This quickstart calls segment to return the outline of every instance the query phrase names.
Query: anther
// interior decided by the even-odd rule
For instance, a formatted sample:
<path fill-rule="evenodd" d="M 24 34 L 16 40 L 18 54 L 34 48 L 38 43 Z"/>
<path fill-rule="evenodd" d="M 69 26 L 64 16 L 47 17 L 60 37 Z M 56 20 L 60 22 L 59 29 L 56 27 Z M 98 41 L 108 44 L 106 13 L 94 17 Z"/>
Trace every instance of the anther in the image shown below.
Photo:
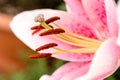
<path fill-rule="evenodd" d="M 57 44 L 55 43 L 50 43 L 46 44 L 42 46 L 40 46 L 40 47 L 35 50 L 38 51 L 50 48 L 57 46 Z"/>
<path fill-rule="evenodd" d="M 32 34 L 33 35 L 40 31 L 42 29 L 37 29 L 33 31 Z"/>
<path fill-rule="evenodd" d="M 60 17 L 56 16 L 50 18 L 44 21 L 46 22 L 44 23 L 48 24 L 60 19 Z"/>
<path fill-rule="evenodd" d="M 41 58 L 47 58 L 51 57 L 52 54 L 50 53 L 41 53 L 39 54 L 38 52 L 37 54 L 33 54 L 28 57 L 32 59 Z"/>
<path fill-rule="evenodd" d="M 32 36 L 33 35 L 38 32 L 42 30 L 43 29 L 45 28 L 40 25 L 36 25 L 36 26 L 31 27 L 31 30 L 35 30 L 32 32 Z M 52 29 L 54 27 L 50 25 L 49 25 Z"/>
<path fill-rule="evenodd" d="M 32 30 L 40 29 L 41 30 L 45 28 L 40 25 L 36 25 L 36 26 L 31 27 L 31 31 Z M 51 26 L 50 24 L 49 27 L 53 28 L 52 24 Z"/>
<path fill-rule="evenodd" d="M 31 30 L 40 29 L 44 29 L 41 25 L 38 25 L 31 27 Z"/>
<path fill-rule="evenodd" d="M 66 32 L 64 30 L 60 28 L 55 28 L 57 29 L 53 29 L 45 31 L 41 33 L 40 32 L 40 36 L 50 35 L 53 34 L 58 34 Z"/>
<path fill-rule="evenodd" d="M 38 25 L 34 26 L 30 29 L 35 31 L 32 32 L 32 36 L 33 35 L 38 32 L 42 30 L 43 29 L 44 29 L 41 25 Z"/>

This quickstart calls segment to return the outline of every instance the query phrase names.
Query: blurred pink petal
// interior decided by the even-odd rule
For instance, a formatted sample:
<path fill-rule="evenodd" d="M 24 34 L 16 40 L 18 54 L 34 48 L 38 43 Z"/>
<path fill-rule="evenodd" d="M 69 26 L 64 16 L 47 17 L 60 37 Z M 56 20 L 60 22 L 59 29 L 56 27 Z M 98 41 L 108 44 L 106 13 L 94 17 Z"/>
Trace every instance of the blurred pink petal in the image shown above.
<path fill-rule="evenodd" d="M 96 33 L 97 37 L 102 40 L 103 40 L 107 37 L 105 36 L 109 36 L 109 32 L 107 27 L 105 26 L 107 26 L 106 13 L 105 9 L 104 0 L 91 0 L 93 1 L 85 0 L 65 0 L 66 3 L 68 7 L 68 12 L 78 15 L 80 18 L 81 19 L 87 22 L 87 24 L 93 25 L 91 27 L 93 28 Z"/>
<path fill-rule="evenodd" d="M 105 0 L 105 5 L 107 17 L 107 25 L 109 28 L 109 32 L 110 30 L 111 35 L 116 35 L 117 37 L 118 33 L 117 34 L 118 30 L 117 16 L 117 12 L 116 14 L 117 10 L 117 6 L 114 0 Z M 114 26 L 114 27 L 113 28 L 113 26 Z"/>
<path fill-rule="evenodd" d="M 90 62 L 70 62 L 66 64 L 56 70 L 51 76 L 47 75 L 43 75 L 40 79 L 41 80 L 72 80 L 77 77 L 80 76 L 84 75 L 88 70 L 89 68 Z"/>
<path fill-rule="evenodd" d="M 81 0 L 64 0 L 66 4 L 67 10 L 69 13 L 72 13 L 80 17 L 80 19 L 87 21 L 89 23 L 90 23 L 89 20 L 89 19 L 85 11 L 82 3 Z"/>
<path fill-rule="evenodd" d="M 99 39 L 103 40 L 107 38 L 106 36 L 109 36 L 109 32 L 107 27 L 106 29 L 107 25 L 106 21 L 107 23 L 106 18 L 106 13 L 105 9 L 104 0 L 90 0 L 92 1 L 88 0 L 81 0 L 82 3 L 87 15 L 88 15 L 89 18 L 91 23 L 93 24 L 93 26 L 98 32 Z"/>

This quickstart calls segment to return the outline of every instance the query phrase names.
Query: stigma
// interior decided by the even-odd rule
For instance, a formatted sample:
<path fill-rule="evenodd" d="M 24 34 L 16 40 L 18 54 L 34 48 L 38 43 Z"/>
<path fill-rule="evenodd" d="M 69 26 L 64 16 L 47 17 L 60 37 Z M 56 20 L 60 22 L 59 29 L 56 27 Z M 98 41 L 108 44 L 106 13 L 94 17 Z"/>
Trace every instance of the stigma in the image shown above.
<path fill-rule="evenodd" d="M 79 35 L 80 34 L 77 34 L 65 29 L 54 21 L 60 20 L 60 17 L 56 16 L 54 16 L 46 20 L 44 19 L 44 15 L 42 14 L 40 14 L 35 17 L 35 22 L 39 22 L 41 24 L 33 26 L 31 29 L 33 31 L 32 35 L 35 36 L 33 35 L 39 32 L 40 32 L 39 36 L 49 36 L 63 43 L 67 44 L 71 46 L 75 46 L 78 48 L 72 49 L 66 49 L 68 50 L 56 47 L 59 45 L 56 43 L 50 43 L 42 45 L 39 45 L 41 46 L 37 48 L 36 51 L 36 52 L 40 51 L 39 52 L 45 49 L 53 48 L 57 51 L 52 53 L 49 52 L 37 54 L 30 55 L 30 58 L 46 58 L 51 57 L 52 54 L 58 54 L 67 53 L 71 54 L 69 53 L 79 54 L 83 54 L 87 53 L 91 54 L 95 53 L 99 46 L 101 45 L 102 41 L 95 39 Z"/>

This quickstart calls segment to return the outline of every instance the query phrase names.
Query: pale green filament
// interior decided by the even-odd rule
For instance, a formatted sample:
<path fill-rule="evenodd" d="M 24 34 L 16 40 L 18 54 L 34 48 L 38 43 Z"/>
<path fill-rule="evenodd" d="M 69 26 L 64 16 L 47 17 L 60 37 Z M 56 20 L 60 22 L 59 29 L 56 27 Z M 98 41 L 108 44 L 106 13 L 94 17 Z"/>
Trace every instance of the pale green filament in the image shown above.
<path fill-rule="evenodd" d="M 42 27 L 44 27 L 46 29 L 53 29 L 51 27 L 44 22 L 40 22 Z"/>
<path fill-rule="evenodd" d="M 66 43 L 70 45 L 82 47 L 83 45 L 80 44 L 80 45 L 76 43 L 71 42 L 61 38 L 53 35 L 50 36 L 53 37 L 55 39 L 64 43 Z"/>
<path fill-rule="evenodd" d="M 99 45 L 99 44 L 94 43 L 83 40 L 82 40 L 68 36 L 64 35 L 62 36 L 60 33 L 61 36 L 59 37 L 63 37 L 61 38 L 68 40 L 66 41 L 70 41 L 74 43 L 78 43 L 77 44 L 82 46 L 83 44 L 83 47 L 92 47 L 90 46 L 95 47 Z"/>

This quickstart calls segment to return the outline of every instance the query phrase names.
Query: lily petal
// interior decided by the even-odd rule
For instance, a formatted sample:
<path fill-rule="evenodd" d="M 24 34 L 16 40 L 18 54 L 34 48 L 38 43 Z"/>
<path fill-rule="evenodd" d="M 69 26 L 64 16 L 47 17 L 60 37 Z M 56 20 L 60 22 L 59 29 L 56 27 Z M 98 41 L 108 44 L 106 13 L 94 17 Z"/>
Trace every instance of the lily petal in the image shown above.
<path fill-rule="evenodd" d="M 69 13 L 72 13 L 79 16 L 81 18 L 79 19 L 85 20 L 89 23 L 90 23 L 86 13 L 82 5 L 81 0 L 64 0 L 66 4 L 67 10 Z"/>
<path fill-rule="evenodd" d="M 88 0 L 81 0 L 84 8 L 86 12 L 86 13 L 88 16 L 90 20 L 93 25 L 93 26 L 98 32 L 99 39 L 103 39 L 102 40 L 107 38 L 109 35 L 109 34 L 106 21 L 106 13 L 105 9 L 104 0 L 90 0 L 92 1 Z"/>
<path fill-rule="evenodd" d="M 76 77 L 84 75 L 88 70 L 89 68 L 90 62 L 70 62 L 64 65 L 54 72 L 51 76 L 47 75 L 42 76 L 40 79 L 41 80 L 74 80 L 75 78 Z"/>
<path fill-rule="evenodd" d="M 109 76 L 114 72 L 116 71 L 116 70 L 119 66 L 118 60 L 120 55 L 120 47 L 114 42 L 116 42 L 116 38 L 114 37 L 113 37 L 109 39 L 104 42 L 97 51 L 94 57 L 89 70 L 87 74 L 84 76 L 77 79 L 75 80 L 100 80 L 105 78 Z"/>
<path fill-rule="evenodd" d="M 109 31 L 111 34 L 112 35 L 116 35 L 117 37 L 118 33 L 118 26 L 117 19 L 117 15 L 116 11 L 117 13 L 116 9 L 117 11 L 117 6 L 114 0 L 103 0 L 105 1 L 105 5 L 107 17 L 107 23 Z"/>
<path fill-rule="evenodd" d="M 12 30 L 20 40 L 21 40 L 32 49 L 34 50 L 40 46 L 48 43 L 56 43 L 58 44 L 58 48 L 67 49 L 72 49 L 76 48 L 76 46 L 72 46 L 67 44 L 54 39 L 49 36 L 45 36 L 41 37 L 39 35 L 39 33 L 38 33 L 34 35 L 32 35 L 32 31 L 30 29 L 32 26 L 38 24 L 34 22 L 34 17 L 39 14 L 43 14 L 45 15 L 45 19 L 55 16 L 58 16 L 62 19 L 56 22 L 58 23 L 62 26 L 64 26 L 64 28 L 73 32 L 77 34 L 80 34 L 88 37 L 95 38 L 96 38 L 94 31 L 88 26 L 90 25 L 87 25 L 87 23 L 81 20 L 81 22 L 78 18 L 78 16 L 73 15 L 63 11 L 55 10 L 46 9 L 42 9 L 40 10 L 26 11 L 21 13 L 16 16 L 15 16 L 10 25 Z M 64 53 L 66 54 L 57 54 L 52 56 L 58 58 L 65 60 L 72 61 L 88 61 L 92 59 L 93 55 L 94 54 L 76 54 L 72 53 L 74 54 Z M 46 52 L 52 52 L 50 53 L 57 51 L 53 49 L 50 49 Z"/>

